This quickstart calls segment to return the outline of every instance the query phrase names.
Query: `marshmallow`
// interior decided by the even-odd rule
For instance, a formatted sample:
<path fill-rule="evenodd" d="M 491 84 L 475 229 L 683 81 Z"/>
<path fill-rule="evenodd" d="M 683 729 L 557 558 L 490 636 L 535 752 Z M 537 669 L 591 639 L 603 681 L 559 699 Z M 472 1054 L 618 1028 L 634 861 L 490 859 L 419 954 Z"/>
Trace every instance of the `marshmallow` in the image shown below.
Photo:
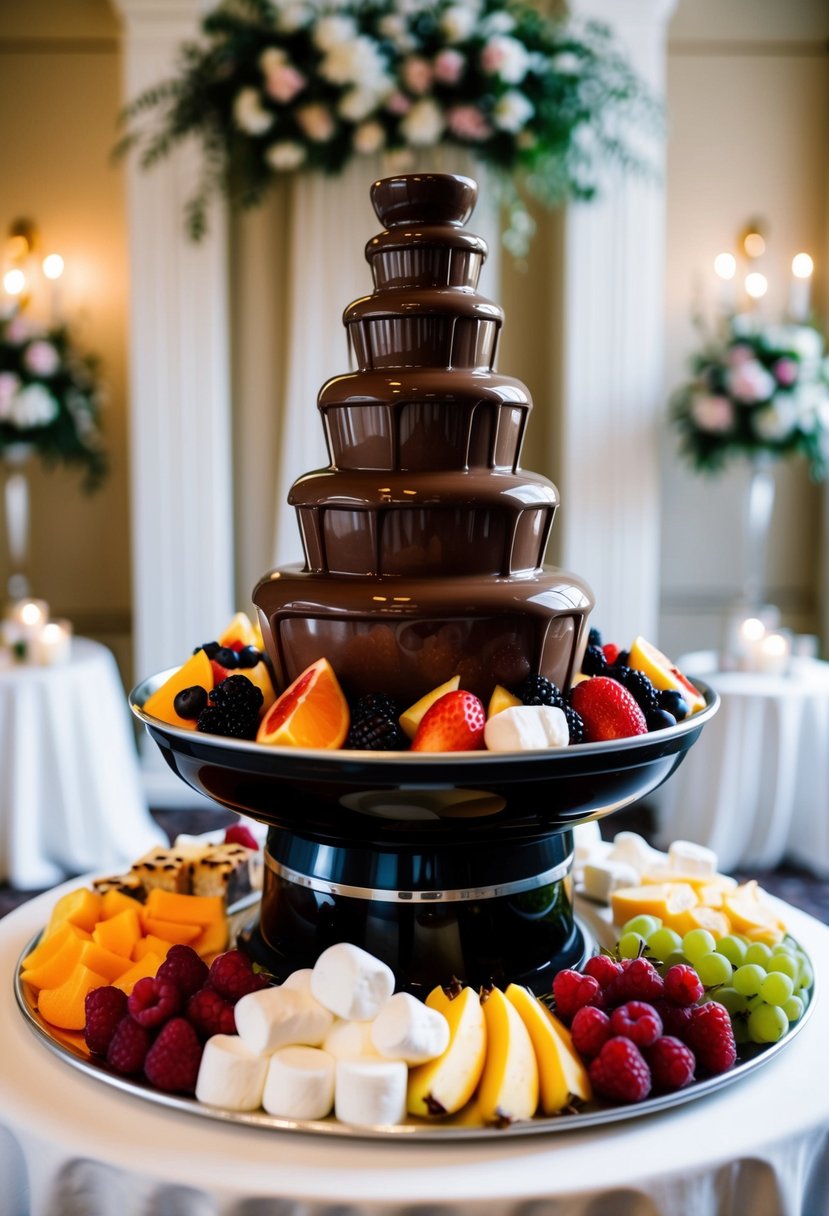
<path fill-rule="evenodd" d="M 418 1064 L 442 1055 L 449 1043 L 450 1033 L 448 1022 L 443 1015 L 408 993 L 399 992 L 388 999 L 370 1026 L 371 1041 L 382 1056 L 390 1059 L 401 1060 L 410 1065 Z"/>
<path fill-rule="evenodd" d="M 613 861 L 589 862 L 584 865 L 582 873 L 582 894 L 600 903 L 609 903 L 612 892 L 623 887 L 635 886 L 639 885 L 639 872 L 631 866 L 623 862 Z"/>
<path fill-rule="evenodd" d="M 296 1119 L 321 1119 L 330 1113 L 334 1104 L 335 1062 L 325 1051 L 309 1046 L 286 1046 L 273 1053 L 267 1063 L 267 1073 L 262 1101 L 265 1110 L 272 1115 Z"/>
<path fill-rule="evenodd" d="M 706 847 L 690 841 L 679 840 L 670 844 L 668 851 L 668 867 L 680 873 L 704 878 L 713 876 L 716 872 L 717 862 L 717 856 L 714 851 Z"/>
<path fill-rule="evenodd" d="M 237 1035 L 218 1034 L 209 1038 L 205 1045 L 199 1069 L 195 1092 L 196 1098 L 203 1103 L 236 1111 L 254 1110 L 260 1107 L 268 1062 L 266 1057 L 250 1051 Z"/>
<path fill-rule="evenodd" d="M 394 990 L 394 975 L 388 966 L 361 948 L 346 942 L 340 942 L 326 949 L 317 959 L 311 979 L 311 991 L 316 1000 L 333 1013 L 346 1020 L 371 1021 Z"/>
<path fill-rule="evenodd" d="M 322 1042 L 322 1049 L 337 1059 L 383 1058 L 372 1041 L 371 1032 L 373 1023 L 349 1021 L 337 1019 Z"/>
<path fill-rule="evenodd" d="M 234 1007 L 237 1033 L 251 1052 L 269 1054 L 282 1046 L 299 1044 L 317 1047 L 322 1042 L 333 1021 L 332 1014 L 308 993 L 294 989 L 286 989 L 284 985 L 264 989 L 244 995 Z"/>
<path fill-rule="evenodd" d="M 564 712 L 560 708 L 542 705 L 536 706 L 522 706 L 508 707 L 487 720 L 484 733 L 484 740 L 488 750 L 499 752 L 524 751 L 563 747 L 569 745 L 569 729 Z"/>
<path fill-rule="evenodd" d="M 379 1060 L 338 1060 L 336 1067 L 335 1113 L 339 1120 L 360 1126 L 394 1125 L 405 1121 L 408 1072 L 406 1064 L 401 1061 Z"/>
<path fill-rule="evenodd" d="M 310 993 L 310 983 L 312 972 L 311 968 L 303 968 L 290 973 L 283 982 L 281 986 L 285 989 L 303 991 Z"/>

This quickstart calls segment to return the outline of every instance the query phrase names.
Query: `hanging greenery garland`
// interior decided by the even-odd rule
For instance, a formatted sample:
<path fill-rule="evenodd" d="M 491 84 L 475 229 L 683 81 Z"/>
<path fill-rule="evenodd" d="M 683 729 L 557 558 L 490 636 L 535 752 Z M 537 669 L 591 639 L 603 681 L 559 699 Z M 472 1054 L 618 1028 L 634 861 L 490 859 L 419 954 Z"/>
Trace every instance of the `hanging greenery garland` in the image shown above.
<path fill-rule="evenodd" d="M 210 197 L 223 192 L 236 207 L 256 205 L 275 178 L 296 171 L 340 172 L 353 158 L 382 154 L 390 172 L 406 171 L 416 153 L 445 144 L 465 149 L 495 171 L 496 183 L 512 214 L 506 242 L 517 253 L 526 248 L 532 225 L 519 197 L 519 188 L 546 204 L 595 197 L 609 165 L 642 170 L 647 165 L 632 133 L 656 126 L 661 111 L 604 27 L 548 17 L 521 0 L 344 0 L 224 0 L 202 20 L 202 40 L 181 47 L 179 74 L 139 95 L 123 112 L 127 131 L 118 151 L 138 145 L 141 166 L 148 168 L 167 156 L 179 143 L 193 136 L 203 145 L 202 175 L 187 205 L 187 228 L 196 241 L 205 233 Z"/>

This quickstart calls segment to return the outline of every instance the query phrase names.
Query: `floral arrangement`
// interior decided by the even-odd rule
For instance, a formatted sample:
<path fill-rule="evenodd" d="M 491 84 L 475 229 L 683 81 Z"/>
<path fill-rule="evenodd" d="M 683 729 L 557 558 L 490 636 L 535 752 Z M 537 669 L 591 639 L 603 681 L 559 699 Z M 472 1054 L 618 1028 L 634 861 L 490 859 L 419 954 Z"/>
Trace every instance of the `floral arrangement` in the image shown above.
<path fill-rule="evenodd" d="M 825 359 L 823 334 L 809 324 L 788 324 L 755 328 L 751 316 L 733 316 L 722 339 L 709 341 L 692 360 L 693 378 L 676 393 L 671 407 L 681 436 L 681 451 L 699 471 L 718 472 L 732 457 L 777 458 L 799 454 L 807 459 L 813 479 L 822 480 L 829 472 L 829 360 Z"/>
<path fill-rule="evenodd" d="M 81 465 L 85 471 L 85 488 L 95 489 L 105 475 L 107 466 L 99 424 L 102 395 L 95 357 L 78 353 L 65 327 L 47 329 L 34 324 L 18 312 L 6 317 L 0 316 L 0 455 L 21 445 L 32 447 L 47 464 L 62 462 Z"/>
<path fill-rule="evenodd" d="M 410 169 L 416 152 L 447 144 L 468 149 L 493 170 L 512 213 L 511 237 L 516 246 L 527 243 L 529 218 L 518 196 L 517 183 L 546 204 L 593 197 L 609 162 L 645 169 L 644 159 L 623 134 L 653 124 L 660 112 L 604 28 L 590 23 L 579 33 L 567 22 L 546 17 L 522 0 L 224 0 L 202 20 L 203 43 L 183 45 L 179 76 L 144 92 L 124 111 L 124 122 L 137 124 L 119 145 L 119 151 L 141 144 L 140 163 L 149 168 L 186 137 L 195 136 L 204 147 L 202 177 L 188 205 L 189 232 L 196 240 L 205 232 L 207 201 L 219 189 L 240 206 L 254 205 L 277 176 L 297 170 L 339 171 L 354 157 L 384 154 L 390 173 Z M 159 128 L 141 126 L 141 118 L 159 109 L 164 113 Z"/>

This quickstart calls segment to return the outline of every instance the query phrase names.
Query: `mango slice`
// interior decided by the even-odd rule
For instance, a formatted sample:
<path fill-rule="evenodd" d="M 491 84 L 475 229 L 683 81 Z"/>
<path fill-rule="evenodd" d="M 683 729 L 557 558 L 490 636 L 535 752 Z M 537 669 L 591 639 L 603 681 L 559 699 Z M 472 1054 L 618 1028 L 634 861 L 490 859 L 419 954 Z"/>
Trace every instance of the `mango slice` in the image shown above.
<path fill-rule="evenodd" d="M 516 697 L 501 685 L 496 685 L 490 698 L 487 708 L 487 720 L 505 709 L 518 706 L 522 704 L 520 698 Z"/>
<path fill-rule="evenodd" d="M 434 702 L 447 693 L 458 689 L 460 685 L 460 675 L 455 675 L 449 680 L 426 694 L 401 714 L 399 718 L 399 724 L 408 738 L 413 739 L 422 718 Z"/>

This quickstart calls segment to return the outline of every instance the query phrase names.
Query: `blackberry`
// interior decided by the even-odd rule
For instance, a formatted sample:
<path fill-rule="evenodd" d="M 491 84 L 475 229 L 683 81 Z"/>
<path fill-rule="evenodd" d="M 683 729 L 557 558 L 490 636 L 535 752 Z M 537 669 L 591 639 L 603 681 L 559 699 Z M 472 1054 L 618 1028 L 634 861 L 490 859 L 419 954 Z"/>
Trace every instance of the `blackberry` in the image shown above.
<path fill-rule="evenodd" d="M 657 691 L 657 699 L 659 708 L 666 710 L 675 717 L 677 721 L 682 721 L 688 715 L 689 709 L 688 703 L 679 691 L 674 689 L 665 689 Z"/>
<path fill-rule="evenodd" d="M 209 704 L 200 714 L 197 721 L 197 730 L 201 732 L 237 738 L 254 739 L 258 729 L 258 715 L 256 711 L 252 713 L 231 708 L 230 709 Z"/>
<path fill-rule="evenodd" d="M 194 685 L 180 691 L 174 698 L 173 707 L 176 713 L 182 718 L 189 720 L 195 720 L 206 707 L 208 702 L 208 693 L 201 685 Z"/>
<path fill-rule="evenodd" d="M 524 705 L 544 705 L 562 708 L 564 704 L 564 698 L 560 689 L 546 677 L 539 675 L 531 675 L 515 690 L 515 694 L 521 700 Z"/>
<path fill-rule="evenodd" d="M 602 644 L 602 637 L 600 631 L 595 628 L 590 628 L 588 635 L 588 646 L 593 646 L 601 648 Z"/>
<path fill-rule="evenodd" d="M 614 679 L 625 686 L 628 679 L 633 669 L 627 666 L 618 659 L 615 664 L 609 665 L 603 674 L 608 677 Z"/>
<path fill-rule="evenodd" d="M 372 716 L 379 715 L 392 720 L 396 723 L 399 715 L 399 710 L 397 704 L 392 697 L 382 693 L 371 693 L 363 696 L 358 699 L 352 709 L 352 723 Z"/>
<path fill-rule="evenodd" d="M 224 709 L 253 712 L 258 712 L 263 703 L 263 695 L 261 689 L 246 676 L 240 675 L 228 676 L 215 687 L 209 695 L 210 704 Z"/>
<path fill-rule="evenodd" d="M 656 711 L 659 707 L 658 702 L 657 691 L 650 680 L 642 671 L 627 668 L 629 674 L 625 676 L 624 685 L 634 697 L 645 714 Z"/>
<path fill-rule="evenodd" d="M 586 734 L 584 723 L 581 717 L 571 705 L 565 703 L 563 710 L 567 721 L 569 733 L 569 741 L 571 745 L 584 742 Z"/>
<path fill-rule="evenodd" d="M 662 729 L 676 725 L 677 720 L 674 715 L 665 709 L 658 708 L 645 713 L 648 730 L 650 731 Z"/>
<path fill-rule="evenodd" d="M 403 750 L 408 747 L 408 741 L 396 720 L 383 713 L 376 713 L 364 716 L 352 722 L 345 744 L 346 749 L 378 751 L 392 751 Z"/>
<path fill-rule="evenodd" d="M 581 669 L 583 673 L 589 676 L 601 675 L 605 673 L 608 666 L 606 658 L 600 646 L 596 645 L 588 645 L 583 658 Z"/>

